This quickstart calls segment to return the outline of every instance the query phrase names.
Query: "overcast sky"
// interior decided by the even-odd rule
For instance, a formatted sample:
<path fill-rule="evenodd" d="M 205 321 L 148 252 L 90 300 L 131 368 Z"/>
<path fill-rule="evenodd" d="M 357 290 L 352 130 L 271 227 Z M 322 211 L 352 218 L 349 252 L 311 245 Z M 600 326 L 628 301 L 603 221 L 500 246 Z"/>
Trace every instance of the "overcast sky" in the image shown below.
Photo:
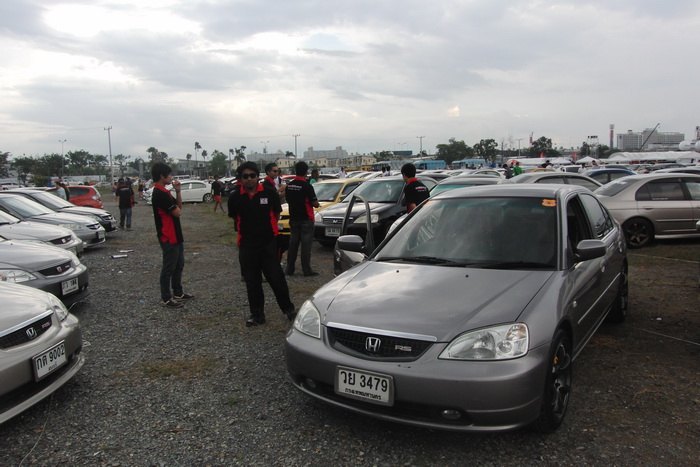
<path fill-rule="evenodd" d="M 0 7 L 0 149 L 16 156 L 61 153 L 80 149 L 96 154 L 108 154 L 107 127 L 111 126 L 112 153 L 143 157 L 152 145 L 178 159 L 194 151 L 195 140 L 209 152 L 247 145 L 248 152 L 295 151 L 295 133 L 299 155 L 309 147 L 328 150 L 340 145 L 351 153 L 384 150 L 419 150 L 420 142 L 428 151 L 454 137 L 471 145 L 490 137 L 510 148 L 527 147 L 530 135 L 550 137 L 556 146 L 578 146 L 591 134 L 608 144 L 610 123 L 618 132 L 648 128 L 660 123 L 659 131 L 680 131 L 690 140 L 699 121 L 698 104 L 700 77 L 700 2 L 689 0 L 575 0 L 569 1 L 419 0 L 72 0 L 1 0 Z"/>

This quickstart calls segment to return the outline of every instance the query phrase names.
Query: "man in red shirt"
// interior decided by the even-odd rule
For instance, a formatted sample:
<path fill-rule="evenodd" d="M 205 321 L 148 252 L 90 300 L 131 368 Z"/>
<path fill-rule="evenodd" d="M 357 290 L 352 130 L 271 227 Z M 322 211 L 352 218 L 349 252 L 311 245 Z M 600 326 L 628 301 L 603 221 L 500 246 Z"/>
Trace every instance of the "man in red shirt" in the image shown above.
<path fill-rule="evenodd" d="M 162 305 L 171 308 L 179 308 L 184 305 L 180 301 L 192 299 L 193 295 L 184 293 L 182 285 L 182 274 L 184 267 L 184 240 L 180 223 L 180 219 L 182 211 L 182 202 L 179 180 L 173 180 L 170 167 L 164 163 L 158 162 L 153 165 L 151 172 L 154 183 L 152 198 L 153 211 L 158 240 L 162 250 L 163 259 L 160 277 L 160 282 Z M 166 187 L 171 182 L 176 194 L 175 199 Z"/>
<path fill-rule="evenodd" d="M 428 188 L 416 178 L 416 167 L 411 163 L 407 163 L 402 166 L 401 171 L 404 180 L 406 184 L 403 189 L 405 200 L 406 209 L 408 214 L 419 204 L 430 196 Z"/>
<path fill-rule="evenodd" d="M 239 166 L 238 171 L 239 186 L 229 195 L 228 206 L 229 216 L 234 219 L 234 227 L 237 232 L 237 244 L 239 248 L 239 262 L 246 285 L 250 311 L 250 315 L 246 322 L 246 326 L 257 326 L 265 323 L 264 303 L 265 303 L 262 285 L 263 274 L 274 292 L 279 307 L 291 322 L 295 316 L 295 308 L 289 296 L 288 286 L 278 259 L 276 246 L 277 226 L 281 208 L 279 197 L 276 191 L 258 183 L 259 171 L 255 163 L 248 161 Z"/>
<path fill-rule="evenodd" d="M 302 160 L 295 164 L 295 178 L 287 183 L 286 197 L 289 208 L 291 237 L 287 257 L 286 274 L 290 276 L 294 274 L 297 254 L 301 243 L 301 265 L 304 276 L 315 276 L 319 274 L 311 269 L 311 249 L 313 238 L 315 213 L 313 208 L 318 208 L 319 204 L 313 186 L 305 179 L 308 172 L 308 164 Z"/>

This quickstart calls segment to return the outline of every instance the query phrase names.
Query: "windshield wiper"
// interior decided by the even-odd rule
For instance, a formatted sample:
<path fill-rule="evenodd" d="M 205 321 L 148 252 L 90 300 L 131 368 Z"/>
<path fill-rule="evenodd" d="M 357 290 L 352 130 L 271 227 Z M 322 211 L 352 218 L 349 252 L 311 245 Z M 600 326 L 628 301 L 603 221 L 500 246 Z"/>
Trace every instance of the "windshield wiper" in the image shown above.
<path fill-rule="evenodd" d="M 487 269 L 548 269 L 554 267 L 548 263 L 537 262 L 515 261 L 510 262 L 485 262 L 480 264 L 481 267 Z"/>
<path fill-rule="evenodd" d="M 377 258 L 377 261 L 394 262 L 394 261 L 401 262 L 416 263 L 437 265 L 456 266 L 464 266 L 468 264 L 468 263 L 454 261 L 449 259 L 436 257 L 432 256 L 404 256 L 398 257 L 385 257 Z"/>

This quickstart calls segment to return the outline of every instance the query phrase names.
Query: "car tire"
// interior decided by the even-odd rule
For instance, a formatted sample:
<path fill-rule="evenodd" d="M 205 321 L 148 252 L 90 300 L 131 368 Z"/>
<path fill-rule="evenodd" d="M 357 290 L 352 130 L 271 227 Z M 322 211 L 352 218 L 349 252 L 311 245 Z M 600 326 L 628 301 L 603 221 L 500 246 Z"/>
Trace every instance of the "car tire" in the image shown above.
<path fill-rule="evenodd" d="M 555 431 L 561 424 L 565 416 L 568 407 L 572 384 L 572 359 L 570 338 L 564 330 L 558 329 L 554 336 L 549 356 L 540 416 L 534 423 L 534 427 L 538 432 L 547 433 Z"/>
<path fill-rule="evenodd" d="M 213 198 L 213 195 L 210 193 L 206 193 L 203 198 L 203 202 L 208 203 L 212 202 Z"/>
<path fill-rule="evenodd" d="M 624 322 L 628 314 L 629 301 L 628 300 L 628 282 L 627 265 L 625 265 L 621 273 L 619 288 L 615 300 L 607 317 L 607 321 L 614 323 L 620 323 Z"/>
<path fill-rule="evenodd" d="M 654 238 L 654 231 L 652 223 L 645 219 L 641 218 L 633 218 L 626 221 L 623 225 L 623 230 L 627 243 L 630 248 L 641 248 L 651 243 Z"/>

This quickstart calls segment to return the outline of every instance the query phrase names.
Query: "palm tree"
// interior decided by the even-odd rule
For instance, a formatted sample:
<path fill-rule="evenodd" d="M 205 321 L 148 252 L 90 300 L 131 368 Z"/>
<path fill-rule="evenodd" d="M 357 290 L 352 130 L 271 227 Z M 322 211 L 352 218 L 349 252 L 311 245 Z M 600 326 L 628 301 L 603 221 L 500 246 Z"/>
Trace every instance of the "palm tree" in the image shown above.
<path fill-rule="evenodd" d="M 198 152 L 201 148 L 201 146 L 199 142 L 195 142 L 194 144 L 195 154 L 195 168 L 197 168 L 197 167 L 198 159 L 197 161 Z"/>
<path fill-rule="evenodd" d="M 246 157 L 244 154 L 244 152 L 246 148 L 246 146 L 241 146 L 240 148 L 236 149 L 235 150 L 235 155 L 236 153 L 234 160 L 237 164 L 239 167 L 242 163 L 246 162 Z"/>
<path fill-rule="evenodd" d="M 208 178 L 208 172 L 206 163 L 206 159 L 208 154 L 206 150 L 203 150 L 201 154 L 203 158 L 205 171 L 205 178 Z"/>

